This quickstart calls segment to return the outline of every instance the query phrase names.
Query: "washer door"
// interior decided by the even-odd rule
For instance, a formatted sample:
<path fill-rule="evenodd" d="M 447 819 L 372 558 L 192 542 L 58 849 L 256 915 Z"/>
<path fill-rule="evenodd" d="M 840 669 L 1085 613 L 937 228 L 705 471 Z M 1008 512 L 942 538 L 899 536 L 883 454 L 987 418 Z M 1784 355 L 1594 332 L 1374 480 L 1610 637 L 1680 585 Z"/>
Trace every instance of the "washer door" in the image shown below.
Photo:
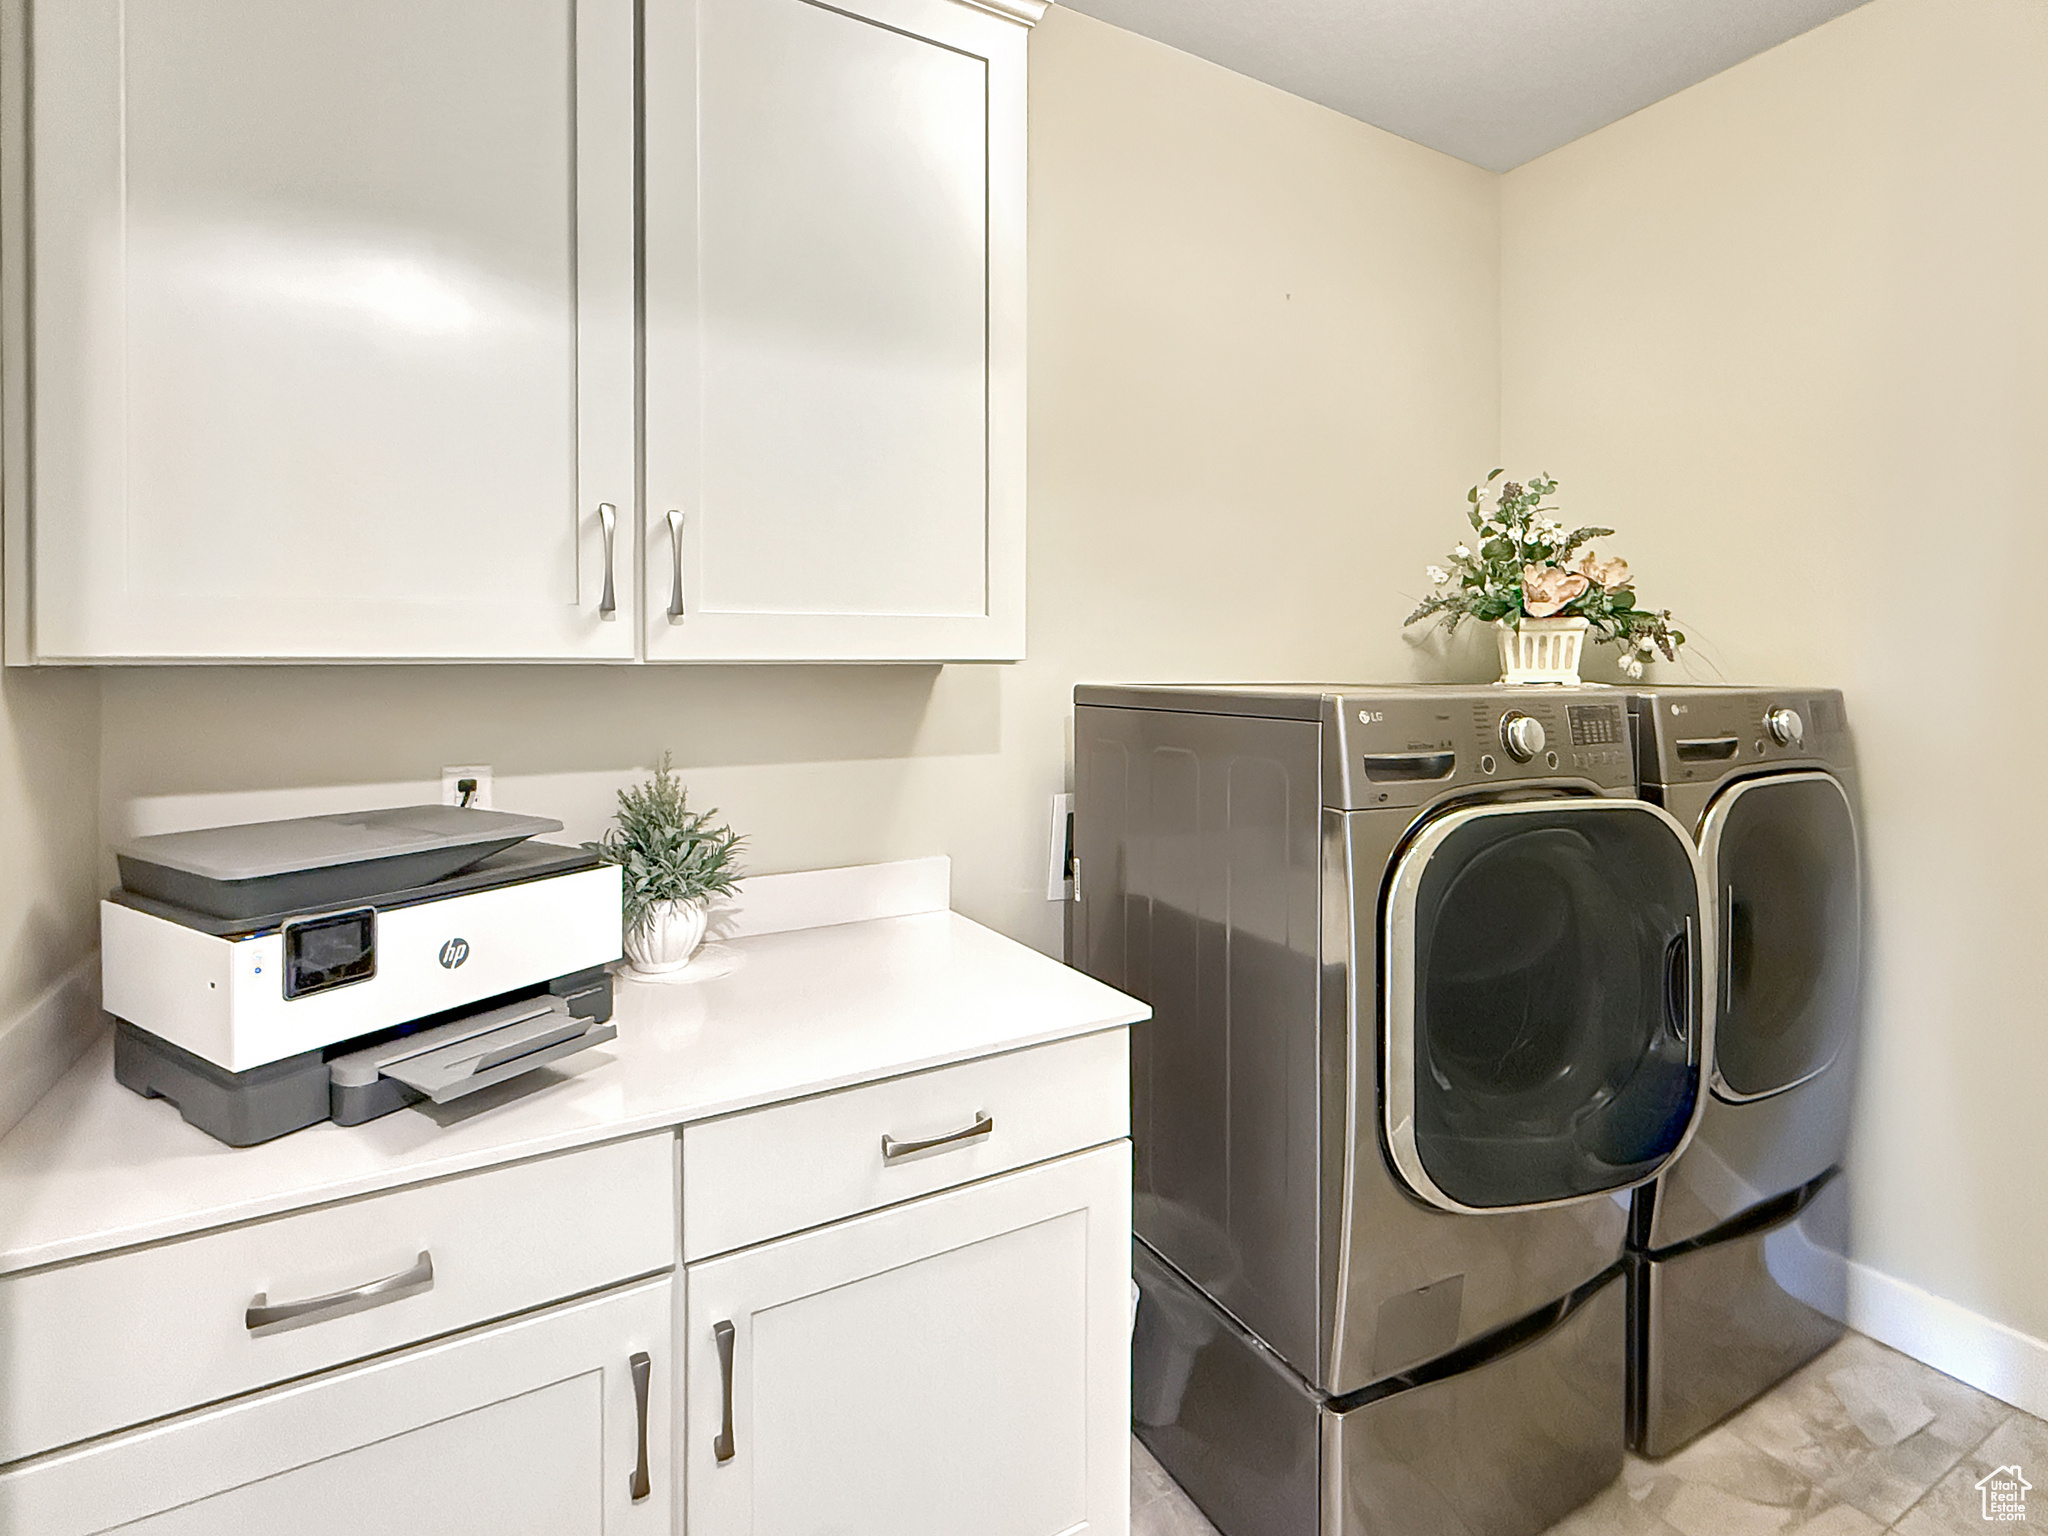
<path fill-rule="evenodd" d="M 1700 844 L 1711 890 L 1717 894 L 1720 932 L 1713 1084 L 1715 1095 L 1735 1103 L 1754 1100 L 1791 1089 L 1825 1071 L 1854 1036 L 1859 998 L 1861 921 L 1859 860 L 1854 816 L 1842 784 L 1825 772 L 1804 772 L 1740 781 L 1717 796 L 1701 823 Z"/>
<path fill-rule="evenodd" d="M 1547 1205 L 1620 1190 L 1651 1177 L 1681 1148 L 1697 1116 L 1711 999 L 1711 904 L 1690 837 L 1664 809 L 1638 801 L 1557 799 L 1466 808 L 1428 821 L 1395 863 L 1385 908 L 1382 1076 L 1387 1144 L 1397 1170 L 1415 1195 L 1445 1210 L 1480 1211 Z"/>

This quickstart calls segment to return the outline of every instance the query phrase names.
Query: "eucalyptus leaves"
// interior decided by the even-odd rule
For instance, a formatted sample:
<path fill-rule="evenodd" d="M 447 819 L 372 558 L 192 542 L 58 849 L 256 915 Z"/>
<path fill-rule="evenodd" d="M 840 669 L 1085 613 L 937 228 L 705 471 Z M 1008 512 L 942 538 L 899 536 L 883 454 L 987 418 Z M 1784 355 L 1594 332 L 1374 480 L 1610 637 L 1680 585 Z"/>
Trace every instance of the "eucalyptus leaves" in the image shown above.
<path fill-rule="evenodd" d="M 601 841 L 583 844 L 585 848 L 621 868 L 623 877 L 623 918 L 628 931 L 640 927 L 654 908 L 664 902 L 700 902 L 714 894 L 731 894 L 742 872 L 736 858 L 745 839 L 726 825 L 712 825 L 718 811 L 693 812 L 686 805 L 686 791 L 672 769 L 671 755 L 666 752 L 652 780 L 619 792 L 614 824 Z"/>
<path fill-rule="evenodd" d="M 1546 476 L 1495 485 L 1504 471 L 1498 468 L 1468 492 L 1468 515 L 1478 548 L 1460 542 L 1449 555 L 1449 569 L 1430 565 L 1426 573 L 1436 590 L 1406 618 L 1404 625 L 1435 617 L 1452 633 L 1467 618 L 1516 628 L 1524 618 L 1570 617 L 1586 619 L 1597 642 L 1621 646 L 1621 668 L 1631 677 L 1641 677 L 1646 659 L 1660 653 L 1672 661 L 1686 637 L 1672 625 L 1671 612 L 1637 608 L 1632 577 L 1625 560 L 1599 557 L 1589 546 L 1594 539 L 1612 536 L 1614 529 L 1599 527 L 1570 528 L 1550 515 L 1542 500 L 1556 491 L 1557 481 Z"/>

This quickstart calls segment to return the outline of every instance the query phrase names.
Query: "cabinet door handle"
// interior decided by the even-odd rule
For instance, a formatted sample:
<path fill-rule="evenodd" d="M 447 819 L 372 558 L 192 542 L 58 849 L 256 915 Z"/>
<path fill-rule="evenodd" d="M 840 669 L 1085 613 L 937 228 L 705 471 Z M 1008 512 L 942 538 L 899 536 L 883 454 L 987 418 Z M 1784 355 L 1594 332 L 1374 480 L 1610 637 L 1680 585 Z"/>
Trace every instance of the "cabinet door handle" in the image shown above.
<path fill-rule="evenodd" d="M 421 1251 L 414 1265 L 403 1272 L 347 1290 L 296 1302 L 270 1304 L 266 1292 L 254 1295 L 245 1314 L 245 1325 L 251 1336 L 263 1336 L 357 1312 L 427 1291 L 434 1284 L 434 1269 L 429 1251 Z"/>
<path fill-rule="evenodd" d="M 729 1320 L 715 1324 L 713 1330 L 719 1355 L 722 1381 L 722 1428 L 714 1440 L 714 1457 L 719 1464 L 731 1461 L 736 1453 L 733 1424 L 734 1326 Z"/>
<path fill-rule="evenodd" d="M 919 1141 L 899 1141 L 885 1133 L 881 1139 L 884 1164 L 891 1164 L 924 1153 L 955 1147 L 991 1136 L 995 1121 L 985 1112 L 979 1112 L 970 1126 L 936 1137 Z"/>
<path fill-rule="evenodd" d="M 682 537 L 684 513 L 672 508 L 665 516 L 670 535 L 672 559 L 672 586 L 667 614 L 670 624 L 682 623 L 685 614 Z"/>
<path fill-rule="evenodd" d="M 630 1482 L 631 1499 L 636 1502 L 649 1498 L 651 1491 L 648 1450 L 649 1395 L 651 1376 L 651 1356 L 645 1352 L 636 1352 L 629 1357 L 629 1364 L 636 1401 L 638 1442 L 637 1447 L 637 1460 Z"/>
<path fill-rule="evenodd" d="M 597 509 L 601 524 L 604 548 L 604 580 L 599 609 L 600 620 L 615 621 L 617 612 L 614 578 L 616 527 L 616 507 L 609 503 L 601 503 Z"/>

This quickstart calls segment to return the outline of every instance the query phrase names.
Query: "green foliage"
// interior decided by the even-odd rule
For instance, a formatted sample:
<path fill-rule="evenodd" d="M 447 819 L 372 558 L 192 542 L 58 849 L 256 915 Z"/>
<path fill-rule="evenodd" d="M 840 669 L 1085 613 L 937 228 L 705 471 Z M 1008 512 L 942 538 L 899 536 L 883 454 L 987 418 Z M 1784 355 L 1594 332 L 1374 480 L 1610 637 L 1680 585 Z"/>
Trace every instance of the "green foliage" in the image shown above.
<path fill-rule="evenodd" d="M 638 925 L 651 907 L 664 900 L 695 900 L 732 893 L 742 873 L 736 858 L 745 840 L 726 825 L 712 825 L 719 811 L 693 812 L 687 807 L 685 790 L 672 769 L 672 755 L 666 752 L 653 779 L 620 792 L 613 826 L 600 841 L 582 845 L 623 871 L 623 919 L 628 930 Z"/>
<path fill-rule="evenodd" d="M 1593 540 L 1613 536 L 1614 530 L 1597 526 L 1566 527 L 1543 502 L 1557 490 L 1557 481 L 1545 476 L 1494 485 L 1505 471 L 1496 467 L 1482 484 L 1469 489 L 1467 515 L 1478 549 L 1459 543 L 1449 557 L 1449 569 L 1430 567 L 1428 574 L 1435 590 L 1408 615 L 1405 625 L 1432 618 L 1452 634 L 1467 619 L 1518 626 L 1523 618 L 1574 617 L 1587 619 L 1594 642 L 1619 645 L 1625 672 L 1640 677 L 1646 657 L 1657 653 L 1672 661 L 1686 637 L 1673 626 L 1671 611 L 1639 608 L 1625 561 L 1602 558 L 1589 547 Z"/>

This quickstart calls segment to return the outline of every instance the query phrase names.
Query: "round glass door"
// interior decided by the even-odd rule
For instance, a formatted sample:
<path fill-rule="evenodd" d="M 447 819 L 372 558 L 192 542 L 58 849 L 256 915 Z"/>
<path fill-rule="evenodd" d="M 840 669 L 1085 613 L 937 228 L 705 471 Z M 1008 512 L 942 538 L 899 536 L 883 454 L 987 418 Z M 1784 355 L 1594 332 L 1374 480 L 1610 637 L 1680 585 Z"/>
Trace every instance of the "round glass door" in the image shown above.
<path fill-rule="evenodd" d="M 1417 1195 L 1448 1209 L 1492 1209 L 1553 1203 L 1621 1189 L 1652 1175 L 1682 1143 L 1699 1103 L 1701 1018 L 1710 976 L 1701 963 L 1705 888 L 1689 837 L 1665 811 L 1638 801 L 1554 800 L 1470 808 L 1441 816 L 1416 837 L 1395 867 L 1387 906 L 1385 1054 L 1388 1143 L 1401 1173 Z"/>
<path fill-rule="evenodd" d="M 1719 1096 L 1739 1101 L 1783 1091 L 1824 1071 L 1854 1035 L 1859 996 L 1861 923 L 1859 864 L 1854 820 L 1840 782 L 1825 773 L 1799 773 L 1737 782 L 1716 799 L 1701 824 L 1701 847 L 1720 914 L 1720 961 L 1714 1088 Z"/>

